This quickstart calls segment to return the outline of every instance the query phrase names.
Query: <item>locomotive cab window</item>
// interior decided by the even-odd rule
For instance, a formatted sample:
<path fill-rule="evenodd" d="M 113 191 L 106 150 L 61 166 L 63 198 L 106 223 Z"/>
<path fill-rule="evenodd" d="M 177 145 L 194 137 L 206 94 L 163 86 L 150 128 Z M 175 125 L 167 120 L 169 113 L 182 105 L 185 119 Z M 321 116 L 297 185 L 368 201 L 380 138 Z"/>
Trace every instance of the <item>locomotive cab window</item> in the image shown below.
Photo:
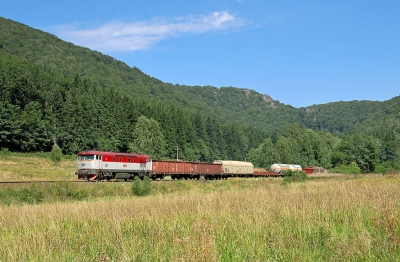
<path fill-rule="evenodd" d="M 94 157 L 96 156 L 92 155 L 80 155 L 82 156 L 78 156 L 77 159 L 78 160 L 85 161 L 89 160 L 93 160 L 95 159 Z"/>

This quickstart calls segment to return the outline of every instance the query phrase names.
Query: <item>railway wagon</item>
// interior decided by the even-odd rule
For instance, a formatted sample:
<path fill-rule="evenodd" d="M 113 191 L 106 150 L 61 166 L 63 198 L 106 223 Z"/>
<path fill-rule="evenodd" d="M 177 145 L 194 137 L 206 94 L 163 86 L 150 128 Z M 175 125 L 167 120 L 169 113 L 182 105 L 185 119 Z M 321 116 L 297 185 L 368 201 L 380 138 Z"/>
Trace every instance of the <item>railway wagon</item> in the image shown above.
<path fill-rule="evenodd" d="M 91 180 L 129 179 L 134 179 L 136 176 L 141 177 L 147 176 L 152 177 L 152 158 L 148 155 L 132 153 L 121 153 L 101 151 L 96 151 L 83 151 L 78 153 L 76 162 L 78 179 Z"/>
<path fill-rule="evenodd" d="M 213 179 L 222 179 L 223 177 L 222 169 L 222 165 L 218 163 L 193 163 L 195 169 L 196 168 L 197 168 L 199 172 L 203 175 L 206 180 Z"/>
<path fill-rule="evenodd" d="M 302 171 L 302 167 L 300 165 L 284 164 L 273 164 L 271 167 L 271 171 L 274 172 L 282 173 L 282 172 L 287 170 L 296 171 Z"/>
<path fill-rule="evenodd" d="M 207 179 L 213 177 L 221 177 L 222 173 L 221 165 L 212 163 L 189 162 L 183 161 L 157 160 L 153 160 L 152 172 L 154 177 L 158 179 L 162 179 L 166 176 L 171 176 L 172 180 L 179 179 L 200 179 L 201 176 L 203 176 Z"/>
<path fill-rule="evenodd" d="M 249 162 L 237 161 L 221 160 L 217 160 L 213 162 L 222 165 L 222 176 L 223 178 L 234 177 L 253 177 L 254 175 L 254 167 L 252 163 Z"/>
<path fill-rule="evenodd" d="M 315 168 L 311 166 L 307 166 L 309 167 L 301 168 L 303 169 L 301 170 L 307 174 L 313 174 L 315 172 Z"/>
<path fill-rule="evenodd" d="M 268 171 L 264 169 L 254 169 L 254 177 L 276 177 L 281 176 L 283 175 L 278 172 L 270 171 Z"/>

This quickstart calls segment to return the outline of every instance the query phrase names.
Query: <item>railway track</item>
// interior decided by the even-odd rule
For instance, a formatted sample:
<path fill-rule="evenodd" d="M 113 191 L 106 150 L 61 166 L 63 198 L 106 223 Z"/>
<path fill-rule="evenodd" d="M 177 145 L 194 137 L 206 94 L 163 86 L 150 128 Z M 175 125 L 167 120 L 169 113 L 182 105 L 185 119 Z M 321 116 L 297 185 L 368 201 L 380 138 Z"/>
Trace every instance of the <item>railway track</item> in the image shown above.
<path fill-rule="evenodd" d="M 119 183 L 124 182 L 129 183 L 134 181 L 130 179 L 126 181 L 122 179 L 112 179 L 110 180 L 99 180 L 101 181 L 95 180 L 91 181 L 87 180 L 50 180 L 28 181 L 0 181 L 0 185 L 3 184 L 31 184 L 38 183 L 36 184 L 43 183 Z M 154 182 L 160 183 L 165 182 L 184 181 L 191 181 L 189 180 L 196 181 L 213 181 L 215 180 L 197 179 L 178 179 L 174 180 L 167 177 L 166 179 L 156 180 L 151 180 Z M 262 176 L 258 176 L 256 175 L 250 178 L 255 178 L 264 177 Z M 215 181 L 219 181 L 217 178 Z M 271 176 L 265 176 L 268 177 L 273 177 Z"/>
<path fill-rule="evenodd" d="M 115 182 L 119 183 L 124 182 L 130 183 L 128 182 L 133 182 L 133 180 L 123 181 L 124 180 L 119 180 L 101 181 L 89 181 L 85 180 L 67 181 L 62 181 L 58 180 L 52 181 L 48 180 L 50 181 L 0 181 L 0 185 L 3 184 L 23 184 L 46 183 L 111 183 Z M 154 182 L 169 182 L 174 180 L 158 180 Z"/>
<path fill-rule="evenodd" d="M 86 181 L 0 181 L 0 184 L 25 184 L 42 183 L 66 183 L 64 182 L 71 183 L 77 183 L 88 182 Z"/>

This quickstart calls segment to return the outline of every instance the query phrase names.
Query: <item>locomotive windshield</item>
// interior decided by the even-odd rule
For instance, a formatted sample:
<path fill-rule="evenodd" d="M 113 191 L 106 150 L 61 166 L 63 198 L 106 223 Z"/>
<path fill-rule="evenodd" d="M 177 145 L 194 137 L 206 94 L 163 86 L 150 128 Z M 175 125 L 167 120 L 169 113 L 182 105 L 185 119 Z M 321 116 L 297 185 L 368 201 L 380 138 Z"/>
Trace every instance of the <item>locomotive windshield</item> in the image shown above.
<path fill-rule="evenodd" d="M 94 160 L 95 156 L 96 155 L 81 155 L 77 157 L 77 160 L 81 160 L 79 161 L 86 160 Z"/>

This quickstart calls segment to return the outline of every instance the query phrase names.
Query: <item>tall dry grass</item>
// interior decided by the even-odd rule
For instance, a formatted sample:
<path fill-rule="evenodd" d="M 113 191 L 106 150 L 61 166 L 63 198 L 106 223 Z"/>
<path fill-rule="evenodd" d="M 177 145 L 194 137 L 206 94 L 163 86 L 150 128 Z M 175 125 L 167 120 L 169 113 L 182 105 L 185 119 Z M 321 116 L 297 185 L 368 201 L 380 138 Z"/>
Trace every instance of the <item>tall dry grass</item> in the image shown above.
<path fill-rule="evenodd" d="M 258 180 L 257 186 L 207 192 L 193 188 L 187 191 L 141 198 L 130 198 L 58 204 L 0 207 L 0 261 L 7 261 L 280 261 L 396 261 L 400 256 L 400 178 L 393 177 L 368 177 L 363 179 L 315 181 L 287 184 L 277 183 L 272 180 Z"/>

